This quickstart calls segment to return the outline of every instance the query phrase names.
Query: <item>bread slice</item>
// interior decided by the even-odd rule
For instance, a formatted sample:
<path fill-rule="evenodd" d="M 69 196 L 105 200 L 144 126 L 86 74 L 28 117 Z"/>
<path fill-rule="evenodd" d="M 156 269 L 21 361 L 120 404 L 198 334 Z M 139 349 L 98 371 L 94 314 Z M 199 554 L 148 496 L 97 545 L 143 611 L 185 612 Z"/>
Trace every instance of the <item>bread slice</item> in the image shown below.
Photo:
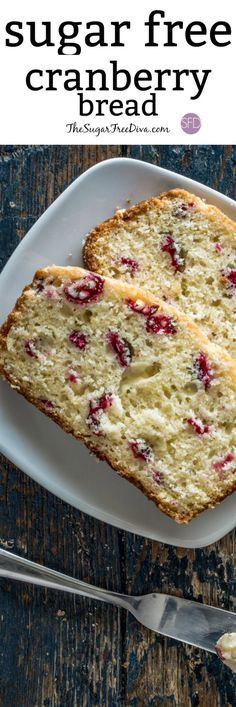
<path fill-rule="evenodd" d="M 112 279 L 106 279 L 78 268 L 49 267 L 37 272 L 32 283 L 24 291 L 0 332 L 0 373 L 19 392 L 68 432 L 80 439 L 101 459 L 105 459 L 117 472 L 140 488 L 159 508 L 178 522 L 186 523 L 203 510 L 214 505 L 236 488 L 236 365 L 229 355 L 210 342 L 187 316 L 149 293 Z"/>
<path fill-rule="evenodd" d="M 227 349 L 232 356 L 236 359 L 236 224 L 228 218 L 215 207 L 207 204 L 200 198 L 183 190 L 174 189 L 157 197 L 141 203 L 125 211 L 118 211 L 115 216 L 97 227 L 89 234 L 84 247 L 85 264 L 88 268 L 106 276 L 123 279 L 127 282 L 150 290 L 153 294 L 164 298 L 179 307 L 196 321 L 210 339 Z"/>

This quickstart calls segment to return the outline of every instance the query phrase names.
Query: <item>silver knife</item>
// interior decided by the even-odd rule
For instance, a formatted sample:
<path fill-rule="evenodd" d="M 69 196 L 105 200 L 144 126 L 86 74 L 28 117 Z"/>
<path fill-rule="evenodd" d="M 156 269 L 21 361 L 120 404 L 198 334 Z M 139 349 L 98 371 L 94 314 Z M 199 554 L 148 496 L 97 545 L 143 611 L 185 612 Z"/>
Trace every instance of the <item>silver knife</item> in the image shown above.
<path fill-rule="evenodd" d="M 0 549 L 0 576 L 85 596 L 112 604 L 130 611 L 139 622 L 148 628 L 158 633 L 211 652 L 216 654 L 215 645 L 221 634 L 236 632 L 236 617 L 235 613 L 171 595 L 156 593 L 147 594 L 142 596 L 128 596 L 101 589 L 72 577 L 37 564 L 3 549 Z"/>

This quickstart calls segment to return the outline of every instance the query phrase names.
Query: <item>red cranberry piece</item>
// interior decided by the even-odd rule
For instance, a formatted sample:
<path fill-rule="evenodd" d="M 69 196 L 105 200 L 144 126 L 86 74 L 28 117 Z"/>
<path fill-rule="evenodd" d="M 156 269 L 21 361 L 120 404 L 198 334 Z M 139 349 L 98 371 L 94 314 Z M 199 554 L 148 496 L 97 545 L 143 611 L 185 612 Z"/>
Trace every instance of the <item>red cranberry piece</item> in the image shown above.
<path fill-rule="evenodd" d="M 54 408 L 55 408 L 55 404 L 51 401 L 47 399 L 41 399 L 40 402 L 44 405 L 45 409 L 50 410 Z"/>
<path fill-rule="evenodd" d="M 126 266 L 127 271 L 128 270 L 132 273 L 136 272 L 139 268 L 139 265 L 137 261 L 136 260 L 129 257 L 125 257 L 123 256 L 119 258 L 119 263 L 122 265 Z"/>
<path fill-rule="evenodd" d="M 77 375 L 75 373 L 71 372 L 68 375 L 68 380 L 73 383 L 76 383 L 77 381 Z"/>
<path fill-rule="evenodd" d="M 187 423 L 194 428 L 195 432 L 199 435 L 204 435 L 204 434 L 209 432 L 209 426 L 204 424 L 201 420 L 191 417 L 187 419 Z"/>
<path fill-rule="evenodd" d="M 145 305 L 141 300 L 137 300 L 135 301 L 130 299 L 126 299 L 125 302 L 129 308 L 133 311 L 143 315 L 144 317 L 148 316 L 152 313 L 154 313 L 158 310 L 157 306 L 151 306 Z"/>
<path fill-rule="evenodd" d="M 132 348 L 128 341 L 120 336 L 116 331 L 109 330 L 107 334 L 107 339 L 109 344 L 115 353 L 119 362 L 122 367 L 127 367 L 130 365 L 132 358 Z"/>
<path fill-rule="evenodd" d="M 222 247 L 220 243 L 218 241 L 215 245 L 215 251 L 220 253 L 222 251 Z"/>
<path fill-rule="evenodd" d="M 77 330 L 75 330 L 71 332 L 68 338 L 69 338 L 69 340 L 74 346 L 80 350 L 82 350 L 86 347 L 87 343 L 87 339 L 85 335 L 81 332 Z"/>
<path fill-rule="evenodd" d="M 194 368 L 196 372 L 197 376 L 198 379 L 202 382 L 205 389 L 207 391 L 210 386 L 211 382 L 213 378 L 213 373 L 212 369 L 211 364 L 207 358 L 205 353 L 202 351 L 200 351 L 194 363 Z"/>
<path fill-rule="evenodd" d="M 99 435 L 101 434 L 100 430 L 100 426 L 101 416 L 103 412 L 111 407 L 113 399 L 111 393 L 102 395 L 100 399 L 96 400 L 90 401 L 89 408 L 89 413 L 87 419 L 87 424 L 88 426 L 94 434 Z"/>
<path fill-rule="evenodd" d="M 163 237 L 161 244 L 161 250 L 169 254 L 171 260 L 171 264 L 175 271 L 175 272 L 179 271 L 183 271 L 185 265 L 184 258 L 180 254 L 180 247 L 176 244 L 172 235 L 166 232 Z"/>
<path fill-rule="evenodd" d="M 164 314 L 158 313 L 158 307 L 155 305 L 149 306 L 140 301 L 134 301 L 129 299 L 125 301 L 131 310 L 143 315 L 146 319 L 146 328 L 147 332 L 159 333 L 168 335 L 175 334 L 177 330 L 174 321 L 168 316 Z"/>
<path fill-rule="evenodd" d="M 153 470 L 152 473 L 153 480 L 159 485 L 161 484 L 163 480 L 163 476 L 161 472 L 158 470 Z"/>
<path fill-rule="evenodd" d="M 78 382 L 78 375 L 76 371 L 72 368 L 70 367 L 67 372 L 66 374 L 66 378 L 69 382 L 76 383 Z"/>
<path fill-rule="evenodd" d="M 31 357 L 38 358 L 36 346 L 36 341 L 33 339 L 29 339 L 24 342 L 24 347 L 25 353 L 29 355 Z"/>
<path fill-rule="evenodd" d="M 145 440 L 141 438 L 137 438 L 139 439 L 129 441 L 129 445 L 135 458 L 147 462 L 151 460 L 152 456 L 152 451 L 151 447 L 147 444 Z"/>
<path fill-rule="evenodd" d="M 56 287 L 52 286 L 50 286 L 45 289 L 46 298 L 47 297 L 49 299 L 58 299 L 58 293 Z"/>
<path fill-rule="evenodd" d="M 86 304 L 89 302 L 97 300 L 100 295 L 102 294 L 104 285 L 104 280 L 100 276 L 93 274 L 88 274 L 81 279 L 70 284 L 64 286 L 64 292 L 66 299 L 73 303 L 78 304 Z"/>
<path fill-rule="evenodd" d="M 236 291 L 236 269 L 229 269 L 229 268 L 222 273 L 223 277 L 223 280 L 226 284 L 229 290 L 230 290 L 232 294 Z"/>
<path fill-rule="evenodd" d="M 229 452 L 222 458 L 213 462 L 212 465 L 214 469 L 221 471 L 224 469 L 227 464 L 234 460 L 234 456 L 233 452 Z"/>
<path fill-rule="evenodd" d="M 174 207 L 172 214 L 178 218 L 185 218 L 190 210 L 196 206 L 197 205 L 193 202 L 191 202 L 185 203 L 187 202 L 182 202 Z"/>
<path fill-rule="evenodd" d="M 168 316 L 164 314 L 152 314 L 147 318 L 146 325 L 146 329 L 148 333 L 152 332 L 156 334 L 172 335 L 176 333 L 177 331 L 174 321 Z"/>

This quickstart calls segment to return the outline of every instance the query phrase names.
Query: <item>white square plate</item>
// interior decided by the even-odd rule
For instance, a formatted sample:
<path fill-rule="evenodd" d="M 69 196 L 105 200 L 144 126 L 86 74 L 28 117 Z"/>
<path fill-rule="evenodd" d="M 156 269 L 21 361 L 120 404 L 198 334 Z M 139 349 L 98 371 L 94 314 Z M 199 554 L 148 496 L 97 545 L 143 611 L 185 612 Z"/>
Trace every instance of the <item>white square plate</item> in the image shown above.
<path fill-rule="evenodd" d="M 163 514 L 138 490 L 120 477 L 104 463 L 97 463 L 83 445 L 65 433 L 55 424 L 17 394 L 5 383 L 0 381 L 0 447 L 2 452 L 36 481 L 67 502 L 83 511 L 118 527 L 150 538 L 184 547 L 200 547 L 214 542 L 235 526 L 235 494 L 228 498 L 213 510 L 206 511 L 186 526 L 177 524 Z M 90 169 L 70 186 L 39 219 L 14 252 L 0 276 L 1 322 L 6 317 L 24 286 L 31 281 L 36 269 L 51 264 L 65 265 L 82 264 L 82 241 L 86 233 L 99 222 L 112 215 L 117 207 L 127 207 L 127 199 L 134 203 L 175 187 L 181 187 L 194 192 L 218 206 L 234 220 L 236 215 L 236 205 L 232 200 L 196 182 L 176 174 L 140 161 L 118 158 L 103 162 Z"/>

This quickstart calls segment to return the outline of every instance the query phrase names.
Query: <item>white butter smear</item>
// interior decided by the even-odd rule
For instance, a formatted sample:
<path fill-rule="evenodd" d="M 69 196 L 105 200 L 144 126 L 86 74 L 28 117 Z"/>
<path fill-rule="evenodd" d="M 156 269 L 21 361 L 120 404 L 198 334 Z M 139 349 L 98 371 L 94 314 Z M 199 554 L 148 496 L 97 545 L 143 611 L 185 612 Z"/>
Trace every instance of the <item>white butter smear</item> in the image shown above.
<path fill-rule="evenodd" d="M 216 643 L 216 650 L 218 657 L 222 660 L 224 664 L 228 667 L 234 672 L 236 672 L 236 633 L 224 633 Z"/>

